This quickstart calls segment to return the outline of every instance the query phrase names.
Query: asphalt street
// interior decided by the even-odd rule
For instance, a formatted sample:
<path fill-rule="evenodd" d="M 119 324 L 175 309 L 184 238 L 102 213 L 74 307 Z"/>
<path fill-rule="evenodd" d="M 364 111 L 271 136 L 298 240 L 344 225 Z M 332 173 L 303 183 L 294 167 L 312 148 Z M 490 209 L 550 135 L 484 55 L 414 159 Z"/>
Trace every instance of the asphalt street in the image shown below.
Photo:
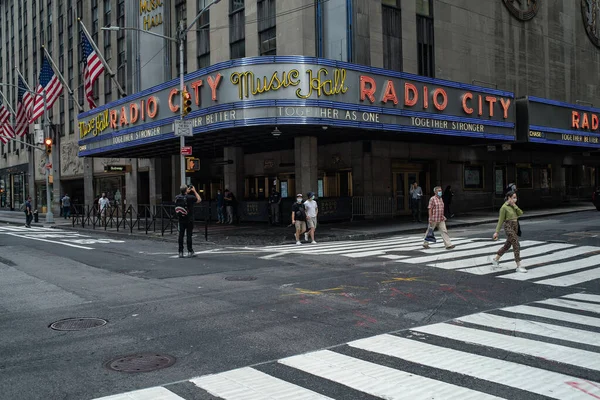
<path fill-rule="evenodd" d="M 222 395 L 222 388 L 238 381 L 227 371 L 237 370 L 268 388 L 272 380 L 298 393 L 293 398 L 322 398 L 355 399 L 396 398 L 381 387 L 369 390 L 356 379 L 345 379 L 343 374 L 328 376 L 322 365 L 349 365 L 356 372 L 373 368 L 372 373 L 419 374 L 429 381 L 401 384 L 405 398 L 447 398 L 443 393 L 463 393 L 460 398 L 546 399 L 551 398 L 600 398 L 599 373 L 600 357 L 600 299 L 600 260 L 600 213 L 586 212 L 522 222 L 523 264 L 531 270 L 526 274 L 514 273 L 509 254 L 499 270 L 491 270 L 487 258 L 502 244 L 491 240 L 494 226 L 490 224 L 450 231 L 457 248 L 448 252 L 438 244 L 427 250 L 421 249 L 419 235 L 405 235 L 366 241 L 276 246 L 232 246 L 196 244 L 197 257 L 178 260 L 175 243 L 111 236 L 101 233 L 0 225 L 0 399 L 92 399 L 157 386 L 140 399 L 162 398 L 207 399 L 244 397 Z M 527 386 L 530 382 L 514 383 L 475 375 L 454 365 L 442 365 L 444 361 L 461 358 L 452 351 L 553 374 L 547 381 L 556 381 L 557 374 L 570 382 L 571 395 L 563 397 Z M 153 353 L 175 357 L 174 365 L 151 372 L 128 373 L 111 370 L 105 364 L 122 356 Z M 49 328 L 54 321 L 85 317 L 102 318 L 106 325 L 77 331 L 60 331 Z M 581 360 L 561 359 L 559 350 L 533 352 L 536 343 L 515 348 L 511 340 L 519 338 L 548 346 L 570 346 L 582 353 Z M 550 335 L 539 324 L 523 324 L 522 331 L 509 321 L 516 305 L 522 318 L 529 311 L 534 321 L 558 324 Z M 503 336 L 480 341 L 476 334 L 466 344 L 460 339 L 469 335 L 459 329 L 485 325 L 485 333 Z M 432 379 L 441 387 L 428 392 L 428 397 L 422 391 Z M 403 355 L 391 354 L 389 349 L 413 349 Z M 464 362 L 485 365 L 482 360 L 470 360 Z M 438 354 L 434 361 L 425 354 Z M 399 382 L 407 376 L 394 375 Z"/>

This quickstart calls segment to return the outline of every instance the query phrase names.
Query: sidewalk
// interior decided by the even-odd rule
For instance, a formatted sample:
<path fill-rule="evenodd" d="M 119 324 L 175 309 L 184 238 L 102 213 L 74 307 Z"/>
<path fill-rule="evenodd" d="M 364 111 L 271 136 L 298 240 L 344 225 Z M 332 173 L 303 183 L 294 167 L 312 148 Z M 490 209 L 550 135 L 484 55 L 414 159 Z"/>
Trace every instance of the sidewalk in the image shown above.
<path fill-rule="evenodd" d="M 239 225 L 225 225 L 211 224 L 208 228 L 208 243 L 204 239 L 205 229 L 204 223 L 198 222 L 195 229 L 195 243 L 200 244 L 204 243 L 221 245 L 236 245 L 255 246 L 288 243 L 292 243 L 294 231 L 292 227 L 282 226 L 273 227 L 264 223 L 243 223 Z M 344 240 L 362 240 L 401 234 L 424 234 L 426 227 L 426 223 L 414 223 L 409 219 L 396 218 L 391 220 L 380 219 L 372 220 L 335 223 L 321 223 L 317 230 L 317 238 L 318 242 Z M 159 240 L 163 240 L 171 242 L 176 240 L 176 234 L 171 234 L 169 229 L 163 237 L 160 232 L 150 232 L 146 235 L 145 231 L 139 231 L 135 227 L 132 234 L 128 229 L 120 228 L 119 232 L 114 228 L 87 227 L 72 226 L 72 220 L 66 220 L 61 217 L 55 216 L 55 224 L 46 224 L 44 216 L 40 215 L 39 223 L 32 223 L 32 226 L 45 227 L 52 227 L 90 233 L 96 232 L 102 234 Z M 521 220 L 537 218 L 545 218 L 558 215 L 590 211 L 597 212 L 591 202 L 574 202 L 567 205 L 555 208 L 526 211 Z M 447 222 L 448 229 L 492 223 L 496 223 L 498 215 L 497 211 L 484 211 L 458 215 Z M 22 212 L 0 211 L 0 223 L 7 223 L 19 225 L 24 225 L 24 216 Z"/>

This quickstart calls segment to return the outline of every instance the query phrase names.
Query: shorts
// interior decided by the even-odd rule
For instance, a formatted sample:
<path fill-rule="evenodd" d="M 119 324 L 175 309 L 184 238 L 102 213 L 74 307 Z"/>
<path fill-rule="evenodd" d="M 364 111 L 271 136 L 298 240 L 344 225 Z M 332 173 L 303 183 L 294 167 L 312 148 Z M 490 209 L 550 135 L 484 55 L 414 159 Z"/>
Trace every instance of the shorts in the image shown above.
<path fill-rule="evenodd" d="M 306 231 L 306 222 L 304 221 L 295 221 L 295 225 L 296 231 L 302 232 L 300 231 Z"/>
<path fill-rule="evenodd" d="M 316 230 L 317 225 L 317 221 L 316 216 L 315 218 L 311 218 L 308 220 L 306 222 L 308 229 L 310 229 L 315 228 Z"/>

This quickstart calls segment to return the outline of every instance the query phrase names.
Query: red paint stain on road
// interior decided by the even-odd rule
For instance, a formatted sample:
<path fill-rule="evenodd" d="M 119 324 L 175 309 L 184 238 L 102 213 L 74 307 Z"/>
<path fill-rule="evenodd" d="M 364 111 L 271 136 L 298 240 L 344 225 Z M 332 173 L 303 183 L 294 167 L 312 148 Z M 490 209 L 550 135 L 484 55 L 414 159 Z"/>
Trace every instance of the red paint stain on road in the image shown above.
<path fill-rule="evenodd" d="M 356 326 L 366 326 L 369 324 L 376 324 L 377 320 L 374 318 L 356 311 L 355 310 L 354 315 L 362 319 L 361 321 L 356 321 Z"/>
<path fill-rule="evenodd" d="M 569 382 L 564 382 L 568 385 L 586 394 L 595 399 L 599 399 L 600 400 L 600 390 L 596 390 L 600 388 L 597 384 L 589 381 L 579 382 L 571 381 Z M 590 385 L 586 388 L 583 387 L 587 385 L 585 384 Z M 592 391 L 597 393 L 596 394 L 592 393 Z"/>
<path fill-rule="evenodd" d="M 345 293 L 340 293 L 342 296 L 346 298 L 359 303 L 360 304 L 365 304 L 370 302 L 372 300 L 370 299 L 364 299 L 362 300 L 354 298 L 352 295 L 344 292 Z"/>
<path fill-rule="evenodd" d="M 416 296 L 414 294 L 410 293 L 406 293 L 399 290 L 395 288 L 391 288 L 391 293 L 392 291 L 391 297 L 395 297 L 399 294 L 405 297 L 412 299 L 416 298 Z"/>
<path fill-rule="evenodd" d="M 445 286 L 441 285 L 444 286 L 439 289 L 445 292 L 452 293 L 464 301 L 467 302 L 467 299 L 459 293 L 457 292 L 455 287 Z"/>

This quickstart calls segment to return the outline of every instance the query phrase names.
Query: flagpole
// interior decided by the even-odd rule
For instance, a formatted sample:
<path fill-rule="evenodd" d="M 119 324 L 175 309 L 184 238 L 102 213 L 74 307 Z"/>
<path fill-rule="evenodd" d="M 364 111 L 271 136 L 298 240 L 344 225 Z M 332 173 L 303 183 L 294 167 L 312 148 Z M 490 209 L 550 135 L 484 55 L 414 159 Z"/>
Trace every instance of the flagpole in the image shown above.
<path fill-rule="evenodd" d="M 82 20 L 78 17 L 78 21 L 80 24 L 84 33 L 101 61 L 111 77 L 111 79 L 115 84 L 120 93 L 122 97 L 126 96 L 126 93 L 115 78 L 115 74 L 114 73 L 100 52 L 94 41 L 89 34 Z"/>
<path fill-rule="evenodd" d="M 0 94 L 4 100 L 4 104 L 8 107 L 10 111 L 13 116 L 15 115 L 15 111 L 14 110 L 10 104 L 10 103 L 3 93 L 2 89 L 1 91 L 0 89 Z"/>
<path fill-rule="evenodd" d="M 42 45 L 42 49 L 43 49 L 46 56 L 46 57 L 51 64 L 52 68 L 59 78 L 61 82 L 67 89 L 69 93 L 69 94 L 73 99 L 77 105 L 80 112 L 84 111 L 73 91 L 71 89 L 65 80 L 59 69 L 54 62 L 51 56 L 47 50 L 44 45 Z"/>
<path fill-rule="evenodd" d="M 23 81 L 23 82 L 27 88 L 31 93 L 35 94 L 38 92 L 33 91 L 29 85 L 27 84 L 27 80 L 24 78 L 19 69 L 16 65 L 15 67 L 14 67 L 18 74 L 21 78 Z"/>

